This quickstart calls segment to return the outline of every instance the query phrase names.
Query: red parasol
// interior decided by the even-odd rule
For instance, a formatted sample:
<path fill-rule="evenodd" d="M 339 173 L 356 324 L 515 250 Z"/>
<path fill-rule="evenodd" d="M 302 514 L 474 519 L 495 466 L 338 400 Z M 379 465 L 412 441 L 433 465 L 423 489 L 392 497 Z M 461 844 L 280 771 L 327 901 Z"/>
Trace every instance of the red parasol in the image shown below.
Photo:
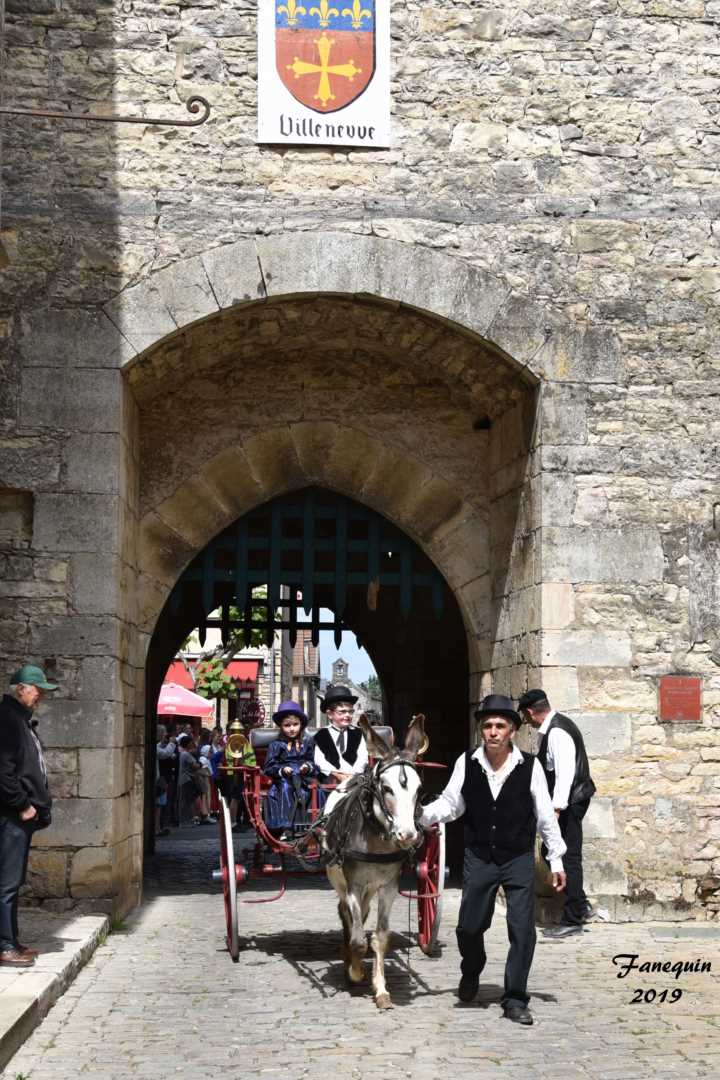
<path fill-rule="evenodd" d="M 205 718 L 214 718 L 216 704 L 174 683 L 166 683 L 161 687 L 157 710 L 158 716 L 177 715 Z"/>

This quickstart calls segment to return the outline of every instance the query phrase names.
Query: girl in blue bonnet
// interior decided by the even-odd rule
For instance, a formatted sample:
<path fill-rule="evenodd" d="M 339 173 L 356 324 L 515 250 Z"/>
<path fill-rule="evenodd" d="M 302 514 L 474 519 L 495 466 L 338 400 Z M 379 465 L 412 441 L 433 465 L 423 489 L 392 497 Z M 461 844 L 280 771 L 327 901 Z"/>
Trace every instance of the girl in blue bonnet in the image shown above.
<path fill-rule="evenodd" d="M 310 792 L 309 781 L 318 775 L 314 760 L 314 740 L 304 733 L 309 719 L 296 702 L 286 700 L 280 706 L 272 718 L 280 729 L 279 737 L 269 745 L 263 772 L 274 782 L 267 795 L 266 810 L 266 823 L 269 829 L 280 832 L 290 829 L 295 825 L 306 823 L 309 819 Z"/>

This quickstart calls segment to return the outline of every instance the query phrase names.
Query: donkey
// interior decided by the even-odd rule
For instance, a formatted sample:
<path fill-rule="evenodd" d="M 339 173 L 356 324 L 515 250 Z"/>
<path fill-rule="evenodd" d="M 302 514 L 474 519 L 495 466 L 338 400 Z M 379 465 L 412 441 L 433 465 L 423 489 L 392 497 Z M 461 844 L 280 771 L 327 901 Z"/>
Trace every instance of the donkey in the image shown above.
<path fill-rule="evenodd" d="M 403 862 L 420 841 L 416 820 L 416 805 L 421 785 L 420 777 L 414 764 L 417 755 L 427 748 L 423 715 L 414 716 L 408 730 L 403 751 L 396 751 L 372 729 L 363 714 L 359 723 L 376 764 L 367 768 L 364 774 L 353 777 L 330 796 L 326 805 L 325 848 L 332 858 L 326 872 L 339 897 L 338 908 L 343 930 L 343 959 L 347 978 L 355 985 L 364 980 L 363 959 L 367 951 L 367 939 L 364 926 L 372 898 L 378 896 L 377 924 L 371 938 L 374 959 L 372 983 L 375 1001 L 379 1009 L 393 1008 L 383 973 L 389 937 L 389 919 L 398 888 Z"/>

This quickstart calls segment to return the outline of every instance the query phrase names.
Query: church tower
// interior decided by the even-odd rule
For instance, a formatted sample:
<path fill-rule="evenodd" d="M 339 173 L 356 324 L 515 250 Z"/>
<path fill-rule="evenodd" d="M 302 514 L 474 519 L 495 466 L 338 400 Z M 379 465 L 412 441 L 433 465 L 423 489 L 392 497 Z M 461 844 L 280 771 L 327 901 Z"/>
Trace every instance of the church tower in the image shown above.
<path fill-rule="evenodd" d="M 347 685 L 349 674 L 349 669 L 347 661 L 340 657 L 332 664 L 332 685 Z"/>

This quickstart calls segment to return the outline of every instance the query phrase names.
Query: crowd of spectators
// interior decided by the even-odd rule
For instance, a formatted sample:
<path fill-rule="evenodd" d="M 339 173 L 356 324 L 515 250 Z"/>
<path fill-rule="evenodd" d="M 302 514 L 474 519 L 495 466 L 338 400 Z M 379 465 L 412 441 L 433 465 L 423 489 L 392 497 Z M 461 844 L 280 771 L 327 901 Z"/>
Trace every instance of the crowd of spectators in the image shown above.
<path fill-rule="evenodd" d="M 172 827 L 209 824 L 216 819 L 213 772 L 213 759 L 222 756 L 224 742 L 221 728 L 194 730 L 191 723 L 175 725 L 157 724 L 155 808 L 155 831 L 158 836 L 168 836 Z"/>

